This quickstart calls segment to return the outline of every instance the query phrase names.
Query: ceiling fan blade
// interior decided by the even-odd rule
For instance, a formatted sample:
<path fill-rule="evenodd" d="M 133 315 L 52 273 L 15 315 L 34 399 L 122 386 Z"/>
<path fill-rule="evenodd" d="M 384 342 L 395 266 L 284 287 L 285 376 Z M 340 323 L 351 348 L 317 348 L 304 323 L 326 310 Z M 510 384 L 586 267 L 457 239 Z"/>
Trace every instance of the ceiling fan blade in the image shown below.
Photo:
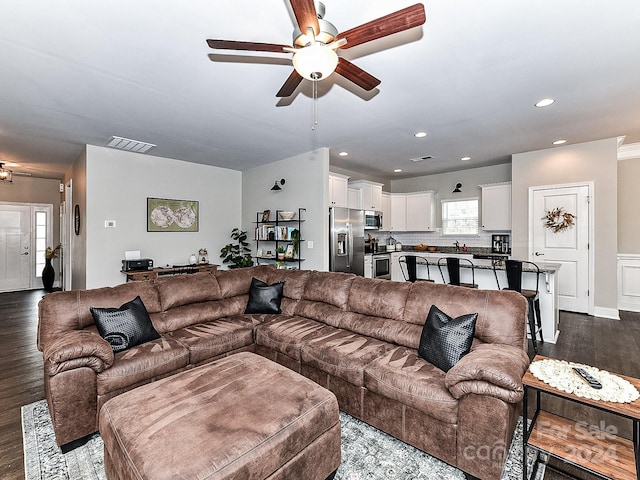
<path fill-rule="evenodd" d="M 319 35 L 320 29 L 317 14 L 313 0 L 290 0 L 290 3 L 296 18 L 300 30 L 303 34 L 307 32 L 307 27 L 311 27 L 314 31 L 314 35 Z"/>
<path fill-rule="evenodd" d="M 425 10 L 423 4 L 417 4 L 406 8 L 372 21 L 338 34 L 336 40 L 343 38 L 347 38 L 347 44 L 341 47 L 343 50 L 349 48 L 377 39 L 415 27 L 424 24 L 426 20 Z"/>
<path fill-rule="evenodd" d="M 370 91 L 381 83 L 381 81 L 368 73 L 349 61 L 341 57 L 340 56 L 335 72 L 339 74 L 362 88 L 367 91 Z"/>
<path fill-rule="evenodd" d="M 239 50 L 256 51 L 272 52 L 285 53 L 284 48 L 290 47 L 286 45 L 254 42 L 234 41 L 226 40 L 208 39 L 207 42 L 208 46 L 213 49 Z"/>
<path fill-rule="evenodd" d="M 294 69 L 290 75 L 277 93 L 275 97 L 287 97 L 293 94 L 293 93 L 304 78 Z"/>

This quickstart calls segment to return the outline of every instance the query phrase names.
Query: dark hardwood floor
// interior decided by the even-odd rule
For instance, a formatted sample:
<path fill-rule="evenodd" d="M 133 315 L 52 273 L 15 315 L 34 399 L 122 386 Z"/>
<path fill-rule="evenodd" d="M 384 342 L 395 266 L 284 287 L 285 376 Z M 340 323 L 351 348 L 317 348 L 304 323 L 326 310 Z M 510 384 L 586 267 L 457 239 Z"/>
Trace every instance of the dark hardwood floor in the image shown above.
<path fill-rule="evenodd" d="M 37 304 L 44 294 L 43 290 L 24 292 L 0 293 L 0 406 L 0 478 L 4 480 L 24 479 L 22 436 L 20 407 L 44 398 L 42 353 L 36 349 L 37 319 Z M 539 353 L 546 356 L 589 364 L 611 371 L 640 378 L 640 313 L 621 312 L 621 321 L 612 320 L 565 312 L 560 312 L 560 336 L 557 344 L 540 344 Z M 566 417 L 614 427 L 622 435 L 630 439 L 631 427 L 627 421 L 570 403 L 544 397 L 543 407 Z M 545 479 L 552 480 L 570 478 L 548 469 Z M 577 478 L 592 478 L 580 473 Z M 533 359 L 533 351 L 531 347 L 530 355 Z"/>
<path fill-rule="evenodd" d="M 0 294 L 0 466 L 0 478 L 4 480 L 24 480 L 24 466 L 20 407 L 44 398 L 42 353 L 36 349 L 36 343 L 38 312 L 37 307 L 38 302 L 45 293 L 43 289 L 25 292 L 5 293 Z"/>

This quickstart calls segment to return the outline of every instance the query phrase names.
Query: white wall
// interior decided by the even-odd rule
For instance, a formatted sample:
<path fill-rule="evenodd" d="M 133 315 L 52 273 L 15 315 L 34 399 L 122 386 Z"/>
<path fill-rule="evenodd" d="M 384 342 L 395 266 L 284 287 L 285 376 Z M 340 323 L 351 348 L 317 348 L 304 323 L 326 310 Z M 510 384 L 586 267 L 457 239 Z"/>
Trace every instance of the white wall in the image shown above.
<path fill-rule="evenodd" d="M 86 289 L 122 283 L 125 279 L 120 270 L 125 250 L 141 250 L 141 257 L 153 259 L 156 266 L 188 263 L 189 256 L 204 247 L 208 249 L 210 263 L 220 263 L 219 252 L 223 245 L 231 241 L 229 235 L 232 229 L 241 223 L 242 174 L 238 171 L 95 146 L 86 146 L 86 206 L 83 213 L 83 226 L 82 231 L 86 232 Z M 147 197 L 152 197 L 199 201 L 199 232 L 147 232 Z M 117 228 L 105 228 L 105 220 L 115 220 Z M 78 183 L 74 178 L 74 197 Z"/>
<path fill-rule="evenodd" d="M 640 255 L 640 217 L 638 214 L 638 205 L 640 205 L 640 188 L 638 188 L 638 181 L 640 178 L 640 158 L 618 161 L 618 252 L 622 254 L 629 254 Z"/>
<path fill-rule="evenodd" d="M 513 155 L 512 162 L 512 249 L 514 257 L 526 259 L 529 257 L 528 242 L 529 237 L 528 206 L 529 187 L 593 181 L 595 185 L 594 200 L 593 198 L 595 223 L 592 227 L 595 234 L 594 258 L 595 292 L 595 314 L 605 316 L 604 312 L 617 312 L 616 264 L 617 258 L 617 138 L 602 140 Z"/>
<path fill-rule="evenodd" d="M 86 289 L 86 269 L 87 265 L 86 246 L 87 233 L 86 222 L 87 217 L 86 213 L 87 195 L 87 170 L 86 166 L 87 160 L 87 146 L 84 151 L 74 164 L 68 176 L 65 180 L 65 185 L 68 185 L 70 180 L 72 181 L 72 201 L 69 207 L 73 212 L 75 204 L 79 205 L 80 211 L 80 228 L 79 235 L 72 234 L 70 239 L 72 256 L 71 261 L 71 273 L 72 271 L 71 286 L 72 289 Z"/>
<path fill-rule="evenodd" d="M 248 232 L 249 238 L 253 239 L 253 234 L 257 213 L 267 209 L 271 210 L 273 219 L 276 210 L 288 210 L 295 211 L 299 208 L 307 208 L 302 217 L 306 220 L 302 226 L 301 256 L 306 260 L 302 263 L 302 269 L 328 270 L 328 189 L 329 151 L 326 147 L 282 160 L 242 172 L 242 229 Z M 284 178 L 286 182 L 281 191 L 270 191 L 275 181 Z M 255 242 L 251 242 L 252 254 L 256 253 Z M 307 241 L 313 241 L 314 249 L 308 248 Z"/>

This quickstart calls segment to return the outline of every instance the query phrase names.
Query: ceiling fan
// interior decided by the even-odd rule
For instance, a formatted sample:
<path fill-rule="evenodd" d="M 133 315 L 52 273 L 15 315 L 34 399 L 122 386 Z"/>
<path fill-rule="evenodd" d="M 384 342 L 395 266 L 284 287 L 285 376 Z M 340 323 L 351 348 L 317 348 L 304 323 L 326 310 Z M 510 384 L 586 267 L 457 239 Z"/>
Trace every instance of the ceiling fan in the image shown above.
<path fill-rule="evenodd" d="M 319 1 L 317 10 L 313 0 L 289 0 L 298 25 L 293 34 L 293 46 L 266 43 L 211 39 L 207 39 L 207 44 L 213 49 L 287 53 L 293 53 L 293 71 L 277 93 L 276 97 L 287 97 L 292 94 L 304 78 L 315 82 L 326 78 L 335 72 L 367 91 L 373 90 L 381 81 L 344 58 L 338 56 L 335 50 L 350 48 L 374 40 L 422 25 L 426 20 L 424 6 L 420 3 L 400 10 L 346 31 L 339 33 L 334 25 L 324 20 L 325 8 Z"/>

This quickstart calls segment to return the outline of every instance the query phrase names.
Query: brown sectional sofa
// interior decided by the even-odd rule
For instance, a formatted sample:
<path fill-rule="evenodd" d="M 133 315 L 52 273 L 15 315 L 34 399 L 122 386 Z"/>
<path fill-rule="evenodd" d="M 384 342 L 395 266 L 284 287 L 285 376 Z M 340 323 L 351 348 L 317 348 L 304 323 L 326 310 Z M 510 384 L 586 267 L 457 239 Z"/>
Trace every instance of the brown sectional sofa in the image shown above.
<path fill-rule="evenodd" d="M 237 352 L 252 351 L 300 373 L 332 391 L 344 411 L 481 479 L 499 478 L 520 411 L 523 390 L 521 379 L 529 364 L 525 330 L 527 302 L 516 292 L 478 290 L 426 282 L 405 283 L 363 278 L 348 274 L 298 270 L 277 270 L 267 265 L 250 268 L 168 277 L 91 290 L 52 293 L 44 297 L 39 306 L 38 348 L 43 352 L 45 388 L 58 444 L 63 446 L 97 430 L 99 408 L 109 399 L 136 387 Z M 417 356 L 421 332 L 431 305 L 437 306 L 452 317 L 475 312 L 479 313 L 471 352 L 446 373 Z M 89 307 L 117 307 L 140 295 L 161 338 L 115 354 L 97 332 Z M 280 314 L 244 314 L 252 277 L 270 283 L 285 281 Z"/>

